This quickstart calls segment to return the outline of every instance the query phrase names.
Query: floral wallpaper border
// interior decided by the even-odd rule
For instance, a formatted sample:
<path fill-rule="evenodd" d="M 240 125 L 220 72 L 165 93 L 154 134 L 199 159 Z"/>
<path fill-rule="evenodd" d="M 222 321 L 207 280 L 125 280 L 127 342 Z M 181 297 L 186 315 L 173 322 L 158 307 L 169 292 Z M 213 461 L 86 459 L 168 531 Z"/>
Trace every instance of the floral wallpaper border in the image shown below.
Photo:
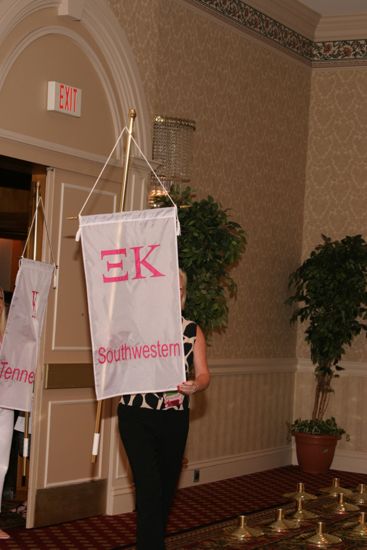
<path fill-rule="evenodd" d="M 331 62 L 354 63 L 361 61 L 367 62 L 367 39 L 328 41 L 314 42 L 245 3 L 243 0 L 192 0 L 193 2 L 201 5 L 211 11 L 215 12 L 243 28 L 254 32 L 262 37 L 271 41 L 306 60 L 312 64 L 318 65 Z"/>

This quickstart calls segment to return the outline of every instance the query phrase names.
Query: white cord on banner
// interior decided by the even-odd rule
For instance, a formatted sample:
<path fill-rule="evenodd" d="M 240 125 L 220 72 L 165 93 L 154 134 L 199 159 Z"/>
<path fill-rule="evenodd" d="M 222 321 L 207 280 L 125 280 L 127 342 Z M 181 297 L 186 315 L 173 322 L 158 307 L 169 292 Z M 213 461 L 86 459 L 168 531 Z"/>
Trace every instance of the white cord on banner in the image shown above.
<path fill-rule="evenodd" d="M 173 200 L 157 174 L 144 154 L 137 142 L 131 134 L 131 137 L 139 151 L 143 158 L 158 181 L 162 188 L 169 198 L 173 205 L 177 207 L 176 203 Z"/>
<path fill-rule="evenodd" d="M 33 217 L 32 221 L 27 237 L 22 254 L 23 258 L 30 238 L 30 237 L 35 221 L 39 205 L 41 205 L 43 216 L 43 220 L 46 232 L 47 239 L 50 250 L 51 255 L 52 263 L 56 265 L 55 262 L 52 247 L 50 238 L 46 221 L 45 213 L 43 203 L 42 197 L 40 196 L 37 203 Z M 36 240 L 37 236 L 37 235 L 33 236 Z"/>
<path fill-rule="evenodd" d="M 122 130 L 115 143 L 113 148 L 110 153 L 96 180 L 78 214 L 79 219 L 84 209 L 96 187 L 103 173 L 115 150 L 125 131 L 128 132 L 131 138 L 135 144 L 141 155 L 152 172 L 164 191 L 166 193 L 172 204 L 177 210 L 177 206 L 168 192 L 150 163 L 137 142 L 126 126 Z M 176 232 L 178 236 L 180 233 L 180 227 L 177 214 L 176 216 Z M 80 230 L 78 230 L 76 237 L 76 241 L 79 241 L 80 235 Z"/>
<path fill-rule="evenodd" d="M 104 171 L 114 152 L 125 131 L 129 132 L 128 131 L 127 127 L 125 126 L 122 130 L 115 143 L 113 148 L 110 153 L 96 180 L 87 197 L 80 211 L 79 210 L 78 219 L 81 215 L 84 209 L 96 187 Z"/>

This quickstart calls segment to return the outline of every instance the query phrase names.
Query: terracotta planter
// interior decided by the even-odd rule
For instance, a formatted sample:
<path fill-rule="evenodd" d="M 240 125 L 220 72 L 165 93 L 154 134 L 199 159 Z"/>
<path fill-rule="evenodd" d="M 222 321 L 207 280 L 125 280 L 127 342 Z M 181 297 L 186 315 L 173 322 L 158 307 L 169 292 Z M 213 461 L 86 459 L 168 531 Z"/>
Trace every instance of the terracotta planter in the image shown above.
<path fill-rule="evenodd" d="M 294 434 L 296 445 L 297 460 L 300 467 L 305 473 L 318 474 L 324 473 L 328 471 L 332 463 L 334 456 L 336 445 L 339 438 L 337 436 L 327 435 L 314 435 L 300 432 Z"/>

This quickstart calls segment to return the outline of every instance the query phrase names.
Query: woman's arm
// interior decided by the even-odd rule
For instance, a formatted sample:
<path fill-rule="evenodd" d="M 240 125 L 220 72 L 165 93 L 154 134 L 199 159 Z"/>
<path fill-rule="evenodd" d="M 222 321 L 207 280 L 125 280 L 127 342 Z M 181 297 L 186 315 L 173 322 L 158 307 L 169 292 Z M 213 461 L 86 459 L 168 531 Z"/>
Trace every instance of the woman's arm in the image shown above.
<path fill-rule="evenodd" d="M 204 390 L 209 386 L 210 380 L 210 374 L 207 363 L 206 352 L 206 344 L 205 337 L 199 326 L 197 326 L 197 331 L 194 349 L 194 363 L 195 379 L 186 381 L 182 383 L 178 386 L 178 391 L 184 394 L 189 395 Z"/>

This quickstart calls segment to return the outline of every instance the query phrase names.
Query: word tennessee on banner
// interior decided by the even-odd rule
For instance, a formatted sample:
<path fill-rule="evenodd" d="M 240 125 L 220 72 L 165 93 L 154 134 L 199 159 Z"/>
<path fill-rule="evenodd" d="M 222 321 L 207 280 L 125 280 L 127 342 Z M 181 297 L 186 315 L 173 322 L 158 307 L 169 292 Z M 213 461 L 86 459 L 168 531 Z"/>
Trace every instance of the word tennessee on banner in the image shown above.
<path fill-rule="evenodd" d="M 39 344 L 41 336 L 43 321 L 53 274 L 55 269 L 55 265 L 23 258 L 20 262 L 20 266 L 16 278 L 15 288 L 10 307 L 4 336 L 0 352 L 0 406 L 27 412 L 31 411 L 33 388 L 38 358 Z"/>
<path fill-rule="evenodd" d="M 177 243 L 177 208 L 173 207 L 159 209 L 96 215 L 80 217 L 79 233 L 81 237 L 87 292 L 96 395 L 98 400 L 125 394 L 174 390 L 185 377 L 181 319 Z"/>

